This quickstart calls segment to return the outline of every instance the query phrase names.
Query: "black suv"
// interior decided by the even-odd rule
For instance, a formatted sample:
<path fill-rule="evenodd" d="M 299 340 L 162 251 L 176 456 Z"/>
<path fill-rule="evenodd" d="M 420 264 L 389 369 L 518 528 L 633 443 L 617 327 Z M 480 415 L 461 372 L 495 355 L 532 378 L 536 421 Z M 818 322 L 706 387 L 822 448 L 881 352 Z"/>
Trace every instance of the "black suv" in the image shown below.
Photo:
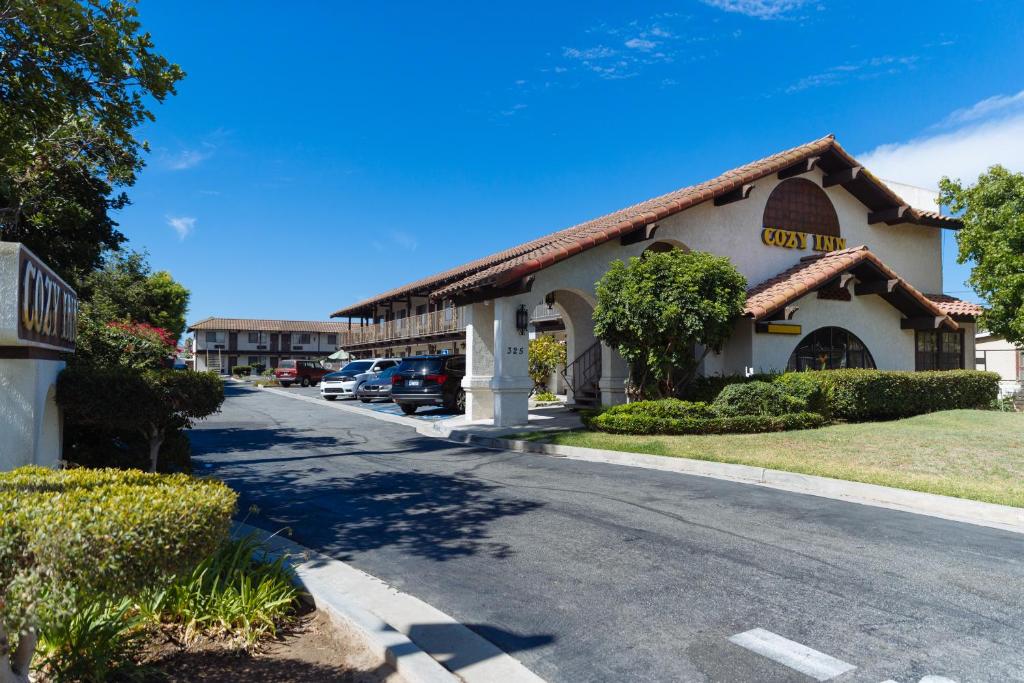
<path fill-rule="evenodd" d="M 391 399 L 400 406 L 404 414 L 413 414 L 420 405 L 442 406 L 454 412 L 463 413 L 465 409 L 465 393 L 460 383 L 465 375 L 466 359 L 464 355 L 425 355 L 408 357 L 402 360 L 392 377 Z"/>

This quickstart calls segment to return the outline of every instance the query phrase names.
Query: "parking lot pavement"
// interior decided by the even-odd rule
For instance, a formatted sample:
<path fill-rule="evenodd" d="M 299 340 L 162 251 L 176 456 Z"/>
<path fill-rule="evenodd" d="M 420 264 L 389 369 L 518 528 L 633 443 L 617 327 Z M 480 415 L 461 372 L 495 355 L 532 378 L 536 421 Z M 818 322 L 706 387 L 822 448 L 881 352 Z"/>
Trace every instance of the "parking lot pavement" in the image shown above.
<path fill-rule="evenodd" d="M 408 427 L 230 384 L 224 409 L 190 432 L 197 471 L 221 478 L 241 493 L 240 509 L 258 508 L 247 520 L 272 531 L 290 527 L 297 542 L 347 562 L 439 608 L 517 658 L 548 681 L 717 681 L 766 683 L 834 680 L 838 683 L 918 683 L 930 675 L 961 682 L 1024 680 L 1024 536 L 1005 531 L 715 479 L 465 446 L 421 436 Z"/>
<path fill-rule="evenodd" d="M 437 421 L 452 418 L 455 414 L 442 408 L 424 407 L 419 408 L 416 413 L 410 416 L 405 415 L 397 404 L 389 401 L 376 401 L 369 403 L 364 403 L 358 400 L 338 398 L 336 401 L 352 407 L 360 408 L 398 416 L 409 417 L 426 421 Z M 320 387 L 302 387 L 294 385 L 288 388 L 276 387 L 281 390 L 298 393 L 304 395 L 320 398 Z M 325 404 L 330 403 L 323 398 Z"/>

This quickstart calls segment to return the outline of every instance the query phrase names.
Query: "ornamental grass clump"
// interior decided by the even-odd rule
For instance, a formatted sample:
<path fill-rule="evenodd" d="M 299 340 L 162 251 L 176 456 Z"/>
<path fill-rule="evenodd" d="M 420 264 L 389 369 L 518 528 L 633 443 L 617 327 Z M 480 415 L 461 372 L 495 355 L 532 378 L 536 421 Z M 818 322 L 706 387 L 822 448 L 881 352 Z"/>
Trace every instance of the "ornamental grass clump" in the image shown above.
<path fill-rule="evenodd" d="M 186 642 L 192 641 L 198 634 L 223 635 L 250 650 L 266 635 L 276 635 L 276 630 L 281 621 L 294 611 L 300 594 L 293 581 L 292 571 L 284 564 L 285 557 L 269 558 L 263 546 L 253 534 L 243 538 L 226 540 L 217 551 L 168 587 L 152 594 L 144 603 L 144 610 L 153 621 L 179 627 Z"/>
<path fill-rule="evenodd" d="M 78 658 L 90 654 L 58 646 L 60 631 L 75 628 L 71 620 L 93 604 L 114 604 L 120 599 L 133 597 L 189 571 L 218 548 L 226 536 L 238 496 L 222 483 L 179 475 L 159 475 L 130 470 L 94 469 L 52 470 L 36 467 L 25 467 L 0 474 L 0 642 L 9 641 L 6 651 L 0 650 L 0 665 L 5 664 L 4 656 L 18 649 L 34 651 L 36 629 L 42 632 L 50 655 Z M 8 668 L 22 670 L 29 662 L 19 660 Z M 12 672 L 0 671 L 0 680 Z"/>

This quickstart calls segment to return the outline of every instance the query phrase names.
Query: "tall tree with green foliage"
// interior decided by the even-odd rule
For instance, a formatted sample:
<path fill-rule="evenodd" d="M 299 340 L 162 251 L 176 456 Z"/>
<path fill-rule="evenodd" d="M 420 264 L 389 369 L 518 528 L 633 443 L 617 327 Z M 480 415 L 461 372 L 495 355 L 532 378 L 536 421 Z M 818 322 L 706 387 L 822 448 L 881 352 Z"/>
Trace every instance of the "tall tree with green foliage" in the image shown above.
<path fill-rule="evenodd" d="M 1011 172 L 1002 166 L 995 165 L 979 176 L 975 184 L 967 186 L 945 177 L 940 181 L 940 202 L 956 214 L 962 212 L 963 228 L 957 235 L 959 248 L 958 263 L 973 262 L 969 283 L 987 304 L 979 323 L 987 330 L 1017 344 L 1024 344 L 1024 174 Z"/>
<path fill-rule="evenodd" d="M 84 278 L 80 294 L 87 303 L 83 304 L 88 309 L 88 316 L 103 322 L 119 321 L 123 322 L 144 323 L 167 330 L 175 340 L 179 339 L 185 330 L 186 323 L 185 316 L 190 296 L 189 290 L 179 283 L 166 271 L 152 272 L 144 254 L 133 252 L 109 254 L 102 267 Z"/>
<path fill-rule="evenodd" d="M 720 351 L 732 333 L 736 318 L 742 314 L 746 296 L 746 280 L 727 258 L 706 253 L 674 250 L 631 258 L 629 262 L 613 261 L 609 270 L 596 284 L 597 302 L 593 315 L 595 335 L 617 351 L 631 367 L 627 394 L 632 400 L 650 392 L 661 397 L 674 395 L 677 383 L 684 385 L 691 380 L 704 357 L 711 351 Z M 699 356 L 695 355 L 697 345 L 704 349 Z"/>
<path fill-rule="evenodd" d="M 162 102 L 185 73 L 156 52 L 150 35 L 141 30 L 134 0 L 7 0 L 0 5 L 0 240 L 23 242 L 72 283 L 99 265 L 104 250 L 117 248 L 124 240 L 109 212 L 124 206 L 128 198 L 117 189 L 133 185 L 147 144 L 136 137 L 139 125 L 154 119 L 150 102 Z"/>

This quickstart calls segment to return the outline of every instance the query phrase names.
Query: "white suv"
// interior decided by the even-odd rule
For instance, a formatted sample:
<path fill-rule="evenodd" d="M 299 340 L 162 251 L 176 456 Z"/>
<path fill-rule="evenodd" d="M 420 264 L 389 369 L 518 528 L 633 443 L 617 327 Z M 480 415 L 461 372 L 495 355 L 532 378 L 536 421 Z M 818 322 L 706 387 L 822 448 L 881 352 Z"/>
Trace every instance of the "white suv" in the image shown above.
<path fill-rule="evenodd" d="M 376 358 L 374 359 L 364 359 L 351 361 L 339 371 L 325 375 L 320 382 L 320 392 L 323 398 L 330 401 L 335 400 L 339 397 L 348 398 L 355 398 L 355 390 L 358 384 L 372 375 L 399 364 L 400 359 L 394 358 Z"/>

